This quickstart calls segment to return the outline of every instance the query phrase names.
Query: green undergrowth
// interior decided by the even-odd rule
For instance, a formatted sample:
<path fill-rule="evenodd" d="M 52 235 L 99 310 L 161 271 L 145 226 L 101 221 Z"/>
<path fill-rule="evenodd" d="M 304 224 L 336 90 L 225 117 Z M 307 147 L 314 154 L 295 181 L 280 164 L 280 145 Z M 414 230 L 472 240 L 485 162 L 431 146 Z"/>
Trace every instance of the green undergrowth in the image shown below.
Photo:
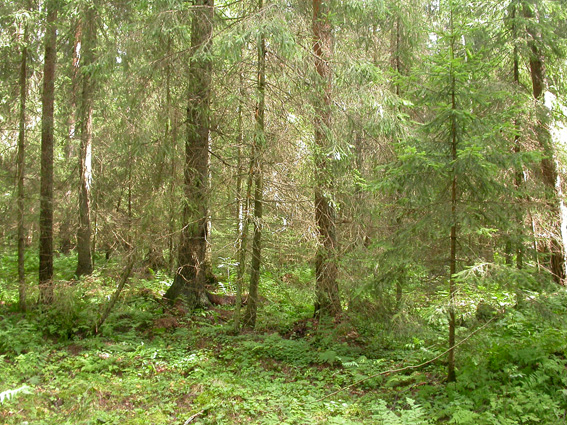
<path fill-rule="evenodd" d="M 409 367 L 422 364 L 446 351 L 444 324 L 433 307 L 421 310 L 421 316 L 406 312 L 402 319 L 394 318 L 388 323 L 365 323 L 363 313 L 351 311 L 339 321 L 318 322 L 312 319 L 311 274 L 304 269 L 291 270 L 283 276 L 275 272 L 263 274 L 257 330 L 233 336 L 230 318 L 231 306 L 186 314 L 183 309 L 169 306 L 160 299 L 170 280 L 163 272 L 135 272 L 106 323 L 95 334 L 93 327 L 120 274 L 119 264 L 109 263 L 93 276 L 77 281 L 59 281 L 55 305 L 49 309 L 34 307 L 24 314 L 16 311 L 13 273 L 2 273 L 0 316 L 0 424 L 230 424 L 247 423 L 270 424 L 379 424 L 398 425 L 421 424 L 564 424 L 567 405 L 567 297 L 565 292 L 526 292 L 521 304 L 501 311 L 493 321 L 467 319 L 457 331 L 459 341 L 480 330 L 457 349 L 458 382 L 445 383 L 445 357 L 417 368 Z M 218 292 L 232 293 L 230 280 L 219 285 Z M 405 323 L 413 332 L 399 332 Z"/>

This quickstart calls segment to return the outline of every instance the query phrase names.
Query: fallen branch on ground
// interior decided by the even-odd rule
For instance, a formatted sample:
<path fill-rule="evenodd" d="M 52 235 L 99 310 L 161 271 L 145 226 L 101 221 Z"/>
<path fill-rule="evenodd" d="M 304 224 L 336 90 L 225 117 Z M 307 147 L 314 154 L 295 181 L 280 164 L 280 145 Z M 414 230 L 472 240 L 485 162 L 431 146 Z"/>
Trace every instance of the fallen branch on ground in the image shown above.
<path fill-rule="evenodd" d="M 184 423 L 184 425 L 188 425 L 189 424 L 195 419 L 199 416 L 203 414 L 205 411 L 204 409 L 196 413 L 187 419 Z"/>
<path fill-rule="evenodd" d="M 315 403 L 324 400 L 332 396 L 356 386 L 361 383 L 376 377 L 396 373 L 402 372 L 408 370 L 412 370 L 420 368 L 434 362 L 448 353 L 453 349 L 454 349 L 461 345 L 473 336 L 488 326 L 491 322 L 495 320 L 498 316 L 494 316 L 482 326 L 471 333 L 466 337 L 453 346 L 448 349 L 435 357 L 427 361 L 417 365 L 412 365 L 397 369 L 393 369 L 377 373 L 362 379 L 329 394 L 312 402 Z"/>
<path fill-rule="evenodd" d="M 106 306 L 101 316 L 95 325 L 93 330 L 96 335 L 99 330 L 104 323 L 108 317 L 119 296 L 128 280 L 132 271 L 135 259 L 135 256 L 133 252 L 129 252 L 127 263 L 124 269 L 119 283 L 117 287 L 110 300 Z"/>

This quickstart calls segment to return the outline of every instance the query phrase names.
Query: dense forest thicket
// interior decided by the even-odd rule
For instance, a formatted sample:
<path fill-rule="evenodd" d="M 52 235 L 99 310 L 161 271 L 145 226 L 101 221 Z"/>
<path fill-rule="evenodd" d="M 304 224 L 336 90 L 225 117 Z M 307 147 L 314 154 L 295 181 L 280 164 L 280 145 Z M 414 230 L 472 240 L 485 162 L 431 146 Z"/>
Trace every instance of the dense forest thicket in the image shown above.
<path fill-rule="evenodd" d="M 567 2 L 563 0 L 316 0 L 194 1 L 17 0 L 0 3 L 0 381 L 0 423 L 172 423 L 558 424 L 567 422 L 567 210 L 564 201 L 567 143 Z"/>

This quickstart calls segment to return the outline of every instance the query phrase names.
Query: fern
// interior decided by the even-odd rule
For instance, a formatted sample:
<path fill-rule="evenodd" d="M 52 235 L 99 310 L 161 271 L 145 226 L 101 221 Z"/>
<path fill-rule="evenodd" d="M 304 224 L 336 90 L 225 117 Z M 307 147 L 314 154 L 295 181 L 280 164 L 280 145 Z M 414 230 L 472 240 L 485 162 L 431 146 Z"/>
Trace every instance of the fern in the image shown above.
<path fill-rule="evenodd" d="M 25 385 L 21 387 L 13 390 L 8 390 L 1 392 L 0 393 L 0 403 L 4 404 L 4 401 L 8 401 L 9 400 L 19 393 L 26 394 L 31 394 L 32 392 L 30 387 L 26 385 Z"/>
<path fill-rule="evenodd" d="M 384 400 L 379 400 L 373 411 L 372 418 L 378 420 L 380 424 L 387 425 L 423 425 L 432 424 L 432 422 L 426 418 L 426 414 L 421 406 L 417 404 L 412 398 L 406 398 L 406 401 L 408 409 L 396 411 L 396 412 L 390 410 Z"/>

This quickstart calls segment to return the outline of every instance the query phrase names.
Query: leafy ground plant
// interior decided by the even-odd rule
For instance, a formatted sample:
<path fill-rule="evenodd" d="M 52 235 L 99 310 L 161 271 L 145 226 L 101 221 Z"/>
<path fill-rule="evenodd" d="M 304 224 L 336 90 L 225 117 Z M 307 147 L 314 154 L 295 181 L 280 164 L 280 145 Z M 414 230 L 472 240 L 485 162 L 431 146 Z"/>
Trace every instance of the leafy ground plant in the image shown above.
<path fill-rule="evenodd" d="M 172 307 L 162 301 L 164 275 L 133 276 L 103 328 L 95 335 L 91 329 L 107 296 L 112 293 L 118 268 L 110 268 L 101 274 L 75 283 L 54 309 L 17 313 L 9 302 L 0 307 L 0 423 L 7 424 L 227 424 L 249 423 L 266 424 L 534 424 L 553 425 L 564 422 L 567 408 L 565 368 L 567 364 L 566 296 L 562 291 L 551 293 L 526 293 L 522 304 L 501 313 L 491 322 L 469 322 L 458 330 L 461 340 L 474 331 L 480 331 L 458 348 L 458 383 L 447 385 L 444 381 L 444 357 L 418 368 L 404 368 L 424 363 L 445 351 L 443 328 L 437 321 L 428 321 L 430 310 L 414 309 L 424 317 L 407 314 L 405 320 L 418 322 L 410 338 L 393 326 L 354 327 L 361 318 L 345 316 L 340 323 L 320 323 L 311 319 L 304 294 L 305 283 L 298 278 L 298 292 L 294 294 L 288 283 L 267 274 L 262 283 L 267 302 L 262 307 L 258 330 L 235 336 L 231 331 L 231 306 L 188 314 L 179 306 Z M 3 300 L 11 299 L 15 287 L 8 285 Z"/>

